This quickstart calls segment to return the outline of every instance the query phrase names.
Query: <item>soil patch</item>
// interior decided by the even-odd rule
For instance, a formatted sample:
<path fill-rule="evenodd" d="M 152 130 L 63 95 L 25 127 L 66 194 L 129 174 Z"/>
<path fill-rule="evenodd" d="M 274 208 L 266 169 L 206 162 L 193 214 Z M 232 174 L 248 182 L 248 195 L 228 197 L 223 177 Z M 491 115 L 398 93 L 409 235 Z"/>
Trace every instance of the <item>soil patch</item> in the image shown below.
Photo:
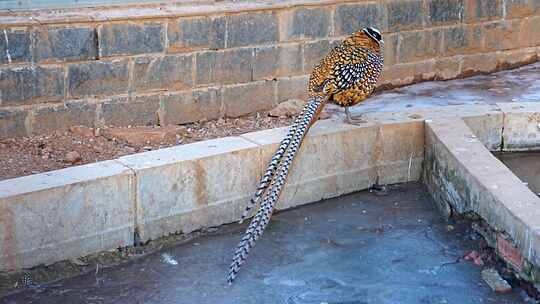
<path fill-rule="evenodd" d="M 288 126 L 293 122 L 294 116 L 271 117 L 266 111 L 238 118 L 223 118 L 218 120 L 174 126 L 161 127 L 157 126 L 144 127 L 134 126 L 121 128 L 116 127 L 91 128 L 80 126 L 71 127 L 69 131 L 51 133 L 20 138 L 0 139 L 0 180 L 40 173 L 72 166 L 113 159 L 126 155 L 210 139 L 238 135 L 259 130 Z"/>

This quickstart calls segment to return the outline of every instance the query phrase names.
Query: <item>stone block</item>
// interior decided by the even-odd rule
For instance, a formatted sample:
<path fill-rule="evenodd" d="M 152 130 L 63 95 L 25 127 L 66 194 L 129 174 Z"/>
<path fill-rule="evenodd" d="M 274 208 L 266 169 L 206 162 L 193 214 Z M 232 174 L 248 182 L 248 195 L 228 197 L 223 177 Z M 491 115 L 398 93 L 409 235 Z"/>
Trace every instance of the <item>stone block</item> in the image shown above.
<path fill-rule="evenodd" d="M 137 227 L 142 241 L 153 239 L 172 233 L 187 233 L 205 227 L 216 226 L 238 220 L 243 210 L 254 190 L 262 169 L 260 158 L 259 147 L 253 143 L 238 137 L 227 137 L 121 157 L 119 161 L 136 171 L 137 205 Z"/>
<path fill-rule="evenodd" d="M 537 49 L 531 48 L 523 48 L 519 49 L 508 50 L 503 52 L 495 52 L 497 61 L 497 70 L 505 69 L 509 69 L 516 68 L 522 66 L 526 64 L 531 64 L 537 62 L 540 54 Z"/>
<path fill-rule="evenodd" d="M 244 83 L 252 80 L 253 50 L 244 48 L 242 49 L 234 49 L 222 51 L 211 51 L 198 53 L 196 59 L 196 64 L 197 68 L 196 73 L 196 84 L 200 85 L 225 84 Z"/>
<path fill-rule="evenodd" d="M 331 13 L 329 9 L 322 7 L 317 7 L 313 8 L 300 8 L 282 13 L 280 20 L 281 27 L 280 40 L 283 41 L 328 37 L 331 29 Z"/>
<path fill-rule="evenodd" d="M 434 58 L 441 55 L 442 34 L 441 30 L 436 29 L 434 30 L 427 30 L 421 31 L 405 32 L 398 34 L 399 43 L 398 58 L 398 62 L 403 63 L 411 62 Z"/>
<path fill-rule="evenodd" d="M 0 225 L 2 232 L 0 236 L 0 270 L 5 271 L 31 267 L 41 264 L 48 264 L 66 259 L 71 259 L 102 251 L 133 245 L 135 210 L 134 202 L 135 198 L 134 177 L 130 170 L 116 161 L 106 161 L 7 180 L 0 181 Z"/>
<path fill-rule="evenodd" d="M 464 20 L 468 22 L 473 22 L 483 20 L 487 20 L 498 19 L 502 18 L 503 14 L 503 0 L 464 0 Z"/>
<path fill-rule="evenodd" d="M 408 1 L 395 0 L 387 2 L 386 6 L 388 17 L 388 30 L 392 32 L 421 28 L 422 27 L 424 12 L 423 5 L 422 1 L 418 0 Z"/>
<path fill-rule="evenodd" d="M 383 72 L 382 76 L 378 83 L 379 86 L 388 87 L 392 87 L 415 83 L 424 80 L 434 80 L 436 77 L 435 61 L 431 60 L 421 61 L 412 63 L 396 64 L 386 67 Z"/>
<path fill-rule="evenodd" d="M 251 45 L 257 45 L 277 42 L 279 34 L 277 15 L 275 12 L 249 12 L 251 13 L 246 13 L 227 16 L 227 34 L 226 45 L 228 48 Z"/>
<path fill-rule="evenodd" d="M 20 137 L 28 135 L 25 123 L 28 114 L 26 110 L 12 109 L 0 109 L 0 139 L 5 138 Z"/>
<path fill-rule="evenodd" d="M 503 124 L 503 112 L 497 110 L 489 111 L 480 115 L 476 115 L 463 117 L 464 121 L 471 130 L 484 145 L 487 148 L 491 151 L 497 151 L 501 149 L 502 140 Z"/>
<path fill-rule="evenodd" d="M 335 34 L 339 36 L 348 35 L 354 32 L 358 31 L 367 26 L 377 27 L 382 32 L 387 30 L 387 19 L 383 4 L 378 3 L 360 3 L 358 4 L 346 4 L 338 5 L 335 10 L 334 19 Z M 382 39 L 386 41 L 386 37 Z"/>
<path fill-rule="evenodd" d="M 39 102 L 56 101 L 62 100 L 64 95 L 64 72 L 63 68 L 35 66 L 24 66 L 22 67 L 16 67 L 0 69 L 0 103 L 2 106 L 26 104 Z"/>
<path fill-rule="evenodd" d="M 523 47 L 531 47 L 540 46 L 540 31 L 537 29 L 540 29 L 540 16 L 535 16 L 527 18 L 523 18 L 519 30 L 520 40 L 519 45 Z"/>
<path fill-rule="evenodd" d="M 504 123 L 503 140 L 504 144 L 503 149 L 505 151 L 518 151 L 534 149 L 538 150 L 540 146 L 540 105 L 534 102 L 520 102 L 518 103 L 501 103 L 497 104 L 504 114 Z"/>
<path fill-rule="evenodd" d="M 294 99 L 307 100 L 307 87 L 309 76 L 305 75 L 304 76 L 290 77 L 278 78 L 277 83 L 277 103 L 281 103 L 290 99 Z"/>
<path fill-rule="evenodd" d="M 129 79 L 128 64 L 128 60 L 115 60 L 111 61 L 103 61 L 83 63 L 76 63 L 68 65 L 68 70 L 69 96 L 77 98 L 87 96 L 95 96 L 127 93 Z"/>
<path fill-rule="evenodd" d="M 358 127 L 329 120 L 321 120 L 314 124 L 308 133 L 296 156 L 277 208 L 284 209 L 369 188 L 377 180 L 377 172 L 373 155 L 377 145 L 377 127 L 373 125 Z M 280 128 L 244 134 L 243 137 L 260 145 L 263 165 L 266 166 L 279 144 L 287 132 L 287 128 Z"/>
<path fill-rule="evenodd" d="M 519 32 L 519 25 L 520 21 L 503 20 L 501 21 L 486 24 L 483 28 L 485 49 L 489 51 L 506 50 L 515 48 L 518 46 L 520 37 Z"/>
<path fill-rule="evenodd" d="M 170 90 L 184 90 L 193 87 L 193 79 L 192 75 L 193 63 L 193 55 L 168 55 L 161 57 L 139 57 L 134 59 L 133 71 L 132 90 L 137 91 Z"/>
<path fill-rule="evenodd" d="M 383 34 L 384 46 L 383 50 L 384 52 L 384 65 L 386 66 L 390 66 L 396 63 L 397 61 L 397 53 L 399 34 L 392 34 L 388 33 L 390 34 Z"/>
<path fill-rule="evenodd" d="M 276 81 L 259 81 L 246 84 L 223 87 L 223 100 L 224 114 L 228 117 L 236 117 L 259 111 L 268 110 L 272 108 L 276 105 L 275 89 Z"/>
<path fill-rule="evenodd" d="M 213 88 L 209 88 L 183 92 L 173 92 L 163 94 L 161 98 L 161 104 L 159 112 L 159 121 L 160 125 L 181 124 L 190 123 L 200 121 L 205 121 L 221 117 L 222 96 L 221 92 Z"/>
<path fill-rule="evenodd" d="M 158 112 L 160 105 L 160 99 L 159 95 L 137 95 L 139 96 L 111 98 L 99 104 L 100 107 L 98 119 L 99 123 L 108 126 L 150 126 L 158 124 Z"/>
<path fill-rule="evenodd" d="M 41 134 L 57 130 L 67 130 L 71 126 L 77 125 L 94 126 L 96 119 L 96 106 L 95 104 L 82 101 L 75 101 L 71 102 L 66 102 L 65 104 L 45 105 L 39 107 L 33 111 L 31 130 L 35 134 Z"/>
<path fill-rule="evenodd" d="M 472 75 L 490 72 L 497 70 L 497 58 L 496 54 L 492 53 L 483 53 L 481 54 L 470 54 L 463 56 L 462 66 L 462 75 Z"/>
<path fill-rule="evenodd" d="M 60 61 L 91 60 L 96 59 L 97 53 L 97 31 L 92 27 L 41 27 L 32 33 L 34 38 L 36 61 Z"/>
<path fill-rule="evenodd" d="M 124 55 L 134 55 L 138 54 L 163 52 L 165 48 L 165 28 L 163 23 L 148 22 L 139 24 L 131 23 L 112 23 L 102 25 L 99 29 L 99 44 L 100 48 L 99 53 L 101 57 Z"/>
<path fill-rule="evenodd" d="M 409 121 L 387 122 L 378 125 L 377 142 L 373 149 L 372 159 L 375 161 L 377 168 L 378 184 L 390 184 L 417 181 L 420 179 L 422 172 L 422 164 L 424 157 L 424 121 Z"/>
<path fill-rule="evenodd" d="M 253 80 L 270 79 L 274 79 L 277 77 L 303 75 L 302 56 L 301 44 L 293 44 L 291 45 L 260 47 L 255 48 L 255 55 L 253 63 Z"/>
<path fill-rule="evenodd" d="M 454 211 L 461 213 L 471 211 L 475 212 L 491 226 L 500 231 L 504 231 L 513 240 L 522 256 L 534 264 L 539 264 L 540 238 L 537 219 L 540 215 L 540 198 L 530 191 L 511 171 L 492 155 L 461 120 L 439 120 L 426 123 L 426 153 L 424 169 L 424 181 L 435 199 L 449 203 Z"/>
<path fill-rule="evenodd" d="M 323 57 L 327 55 L 332 48 L 331 42 L 328 40 L 318 40 L 318 41 L 306 43 L 304 45 L 304 71 L 310 73 L 314 66 L 318 64 Z"/>
<path fill-rule="evenodd" d="M 206 17 L 197 17 L 193 18 L 183 18 L 177 19 L 168 23 L 167 33 L 168 37 L 168 52 L 188 52 L 200 49 L 221 49 L 225 47 L 225 37 L 226 21 L 224 17 L 218 17 L 214 18 Z"/>
<path fill-rule="evenodd" d="M 504 1 L 504 9 L 506 13 L 506 17 L 507 19 L 524 17 L 540 13 L 540 1 L 536 0 L 513 0 L 509 1 Z"/>
<path fill-rule="evenodd" d="M 445 28 L 442 30 L 444 38 L 443 39 L 442 52 L 446 55 L 457 55 L 473 53 L 481 51 L 483 47 L 482 42 L 483 31 L 481 26 L 473 25 L 464 25 L 460 26 L 453 26 Z"/>
<path fill-rule="evenodd" d="M 460 22 L 464 13 L 464 9 L 463 0 L 428 0 L 429 23 L 434 24 L 443 24 Z"/>
<path fill-rule="evenodd" d="M 10 63 L 29 62 L 32 60 L 31 49 L 31 43 L 30 32 L 26 29 L 14 29 L 11 28 L 7 29 L 3 29 L 0 35 L 0 63 Z"/>

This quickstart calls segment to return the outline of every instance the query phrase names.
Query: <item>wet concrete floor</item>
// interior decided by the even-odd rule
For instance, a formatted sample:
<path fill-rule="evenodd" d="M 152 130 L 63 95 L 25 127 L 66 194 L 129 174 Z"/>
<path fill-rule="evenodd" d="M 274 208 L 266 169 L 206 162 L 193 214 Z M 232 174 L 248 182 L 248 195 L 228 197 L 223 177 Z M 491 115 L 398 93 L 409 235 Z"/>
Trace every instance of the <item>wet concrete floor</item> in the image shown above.
<path fill-rule="evenodd" d="M 453 105 L 488 104 L 511 102 L 540 102 L 540 62 L 511 70 L 503 71 L 487 75 L 474 76 L 469 78 L 444 81 L 438 81 L 424 82 L 416 84 L 382 92 L 370 98 L 359 105 L 352 108 L 352 112 L 358 115 L 362 113 L 410 110 L 440 106 Z"/>
<path fill-rule="evenodd" d="M 536 152 L 514 152 L 496 153 L 495 155 L 517 176 L 524 182 L 528 184 L 528 186 L 532 191 L 540 196 L 540 152 L 534 151 Z"/>
<path fill-rule="evenodd" d="M 258 243 L 234 284 L 230 286 L 226 284 L 225 277 L 232 253 L 246 226 L 234 224 L 219 228 L 217 232 L 116 267 L 104 269 L 74 278 L 21 290 L 0 299 L 0 303 L 278 303 L 297 304 L 343 303 L 522 303 L 517 290 L 505 295 L 495 293 L 480 279 L 481 268 L 460 258 L 466 251 L 476 247 L 479 240 L 473 240 L 467 224 L 454 223 L 451 229 L 434 208 L 432 201 L 421 184 L 410 183 L 390 187 L 386 193 L 372 193 L 365 191 L 279 213 L 274 216 L 268 230 Z"/>

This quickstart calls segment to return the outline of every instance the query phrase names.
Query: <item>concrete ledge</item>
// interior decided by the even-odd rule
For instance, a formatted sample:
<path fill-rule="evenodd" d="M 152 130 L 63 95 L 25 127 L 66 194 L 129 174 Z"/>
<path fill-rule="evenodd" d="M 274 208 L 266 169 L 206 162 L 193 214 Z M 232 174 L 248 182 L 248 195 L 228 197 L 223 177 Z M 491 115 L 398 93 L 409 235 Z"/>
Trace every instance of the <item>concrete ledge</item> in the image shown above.
<path fill-rule="evenodd" d="M 426 153 L 424 171 L 424 181 L 438 203 L 450 205 L 452 209 L 460 213 L 472 211 L 480 215 L 501 236 L 508 236 L 511 245 L 517 248 L 522 257 L 536 265 L 540 264 L 540 198 L 533 193 L 505 166 L 491 154 L 467 125 L 460 119 L 427 122 L 425 135 L 426 141 Z M 523 267 L 523 259 L 506 260 L 520 272 Z M 497 248 L 501 244 L 497 238 Z M 506 259 L 503 252 L 498 252 Z M 509 242 L 502 238 L 502 242 Z"/>
<path fill-rule="evenodd" d="M 137 212 L 136 225 L 142 241 L 177 232 L 187 233 L 205 227 L 214 226 L 235 221 L 239 216 L 257 182 L 262 170 L 261 165 L 262 161 L 257 145 L 239 137 L 229 137 L 122 157 L 119 161 L 134 170 L 136 177 L 136 208 Z"/>
<path fill-rule="evenodd" d="M 10 270 L 34 266 L 43 263 L 50 263 L 96 252 L 131 245 L 134 232 L 134 175 L 129 169 L 116 161 L 107 161 L 3 181 L 0 182 L 0 270 Z"/>
<path fill-rule="evenodd" d="M 521 103 L 498 104 L 498 105 L 504 113 L 504 130 L 503 139 L 504 145 L 503 149 L 506 151 L 521 151 L 536 150 L 540 149 L 540 104 L 531 102 L 519 102 Z"/>
<path fill-rule="evenodd" d="M 0 182 L 0 271 L 23 268 L 131 245 L 173 233 L 183 233 L 236 221 L 253 192 L 257 181 L 286 131 L 284 127 L 131 155 L 114 160 L 13 179 Z M 505 167 L 493 157 L 485 146 L 492 150 L 515 147 L 512 134 L 524 131 L 534 134 L 537 123 L 527 120 L 539 113 L 533 105 L 513 103 L 514 108 L 506 109 L 504 105 L 449 106 L 399 112 L 366 113 L 367 123 L 360 126 L 344 124 L 340 117 L 317 122 L 309 133 L 294 164 L 278 208 L 284 209 L 369 188 L 375 184 L 388 184 L 419 180 L 423 176 L 436 201 L 444 208 L 448 203 L 457 212 L 475 211 L 495 228 L 508 234 L 527 260 L 540 264 L 536 249 L 540 249 L 536 220 L 540 201 Z M 535 135 L 526 135 L 519 145 L 528 138 L 536 139 Z"/>

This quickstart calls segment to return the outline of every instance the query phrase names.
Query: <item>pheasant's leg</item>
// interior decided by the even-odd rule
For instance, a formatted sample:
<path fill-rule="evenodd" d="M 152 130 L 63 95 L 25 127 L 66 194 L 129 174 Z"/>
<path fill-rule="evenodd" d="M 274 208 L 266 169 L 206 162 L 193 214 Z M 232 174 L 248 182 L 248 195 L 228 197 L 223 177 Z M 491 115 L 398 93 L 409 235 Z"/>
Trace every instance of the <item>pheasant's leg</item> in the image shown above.
<path fill-rule="evenodd" d="M 349 124 L 356 125 L 366 123 L 368 122 L 360 117 L 356 118 L 354 118 L 352 117 L 348 106 L 346 106 L 345 109 L 346 118 L 346 122 Z"/>

